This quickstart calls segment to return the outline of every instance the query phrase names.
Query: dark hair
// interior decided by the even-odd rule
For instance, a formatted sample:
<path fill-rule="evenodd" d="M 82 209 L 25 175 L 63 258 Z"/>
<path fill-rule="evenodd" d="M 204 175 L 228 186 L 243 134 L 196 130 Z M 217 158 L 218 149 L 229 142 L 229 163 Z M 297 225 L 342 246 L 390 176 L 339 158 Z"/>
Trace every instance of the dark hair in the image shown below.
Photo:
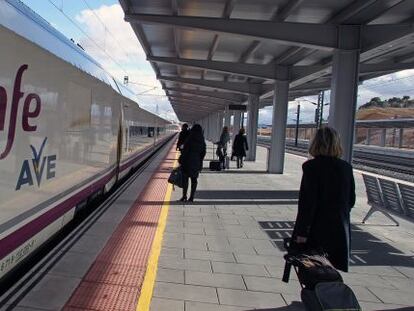
<path fill-rule="evenodd" d="M 245 129 L 244 128 L 240 128 L 239 133 L 239 134 L 243 134 L 241 135 L 245 134 Z"/>
<path fill-rule="evenodd" d="M 182 129 L 188 129 L 188 127 L 189 127 L 187 123 L 185 123 L 182 125 Z"/>
<path fill-rule="evenodd" d="M 203 130 L 202 132 L 202 128 L 201 125 L 197 124 L 194 124 L 191 129 L 191 131 L 195 133 L 199 133 L 202 134 Z"/>
<path fill-rule="evenodd" d="M 340 139 L 338 134 L 333 128 L 329 127 L 324 127 L 319 129 L 318 130 L 313 139 L 309 148 L 309 152 L 313 157 L 320 156 L 328 156 L 340 158 L 342 154 L 342 149 Z"/>

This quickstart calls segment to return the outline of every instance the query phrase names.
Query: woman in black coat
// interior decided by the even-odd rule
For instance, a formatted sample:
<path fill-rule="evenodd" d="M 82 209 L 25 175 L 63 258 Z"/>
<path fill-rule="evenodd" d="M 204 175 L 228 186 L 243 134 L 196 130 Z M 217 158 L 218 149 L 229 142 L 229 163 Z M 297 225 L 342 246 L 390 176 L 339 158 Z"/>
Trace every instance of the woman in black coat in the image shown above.
<path fill-rule="evenodd" d="M 300 188 L 298 210 L 293 236 L 295 243 L 306 243 L 306 248 L 319 249 L 327 253 L 328 258 L 337 269 L 347 272 L 350 249 L 350 212 L 355 203 L 355 188 L 352 167 L 349 163 L 340 159 L 342 151 L 339 138 L 335 130 L 326 126 L 318 130 L 308 152 L 315 158 L 302 164 L 303 174 Z"/>
<path fill-rule="evenodd" d="M 244 128 L 241 128 L 238 133 L 235 137 L 233 144 L 233 155 L 236 156 L 237 160 L 237 168 L 243 167 L 243 159 L 246 155 L 246 150 L 248 150 L 248 145 L 246 136 L 244 135 L 245 131 Z"/>
<path fill-rule="evenodd" d="M 199 173 L 202 169 L 203 165 L 203 160 L 205 156 L 206 152 L 206 147 L 201 126 L 198 124 L 196 124 L 191 127 L 190 133 L 185 142 L 184 147 L 182 151 L 179 159 L 183 172 L 183 176 L 184 180 L 183 185 L 183 197 L 179 200 L 183 202 L 187 201 L 188 179 L 191 179 L 191 191 L 190 196 L 188 199 L 189 203 L 193 201 L 197 186 L 197 180 Z"/>
<path fill-rule="evenodd" d="M 184 144 L 190 132 L 188 129 L 188 124 L 186 123 L 185 122 L 182 126 L 181 133 L 180 131 L 177 143 L 176 150 L 178 150 L 182 151 Z"/>

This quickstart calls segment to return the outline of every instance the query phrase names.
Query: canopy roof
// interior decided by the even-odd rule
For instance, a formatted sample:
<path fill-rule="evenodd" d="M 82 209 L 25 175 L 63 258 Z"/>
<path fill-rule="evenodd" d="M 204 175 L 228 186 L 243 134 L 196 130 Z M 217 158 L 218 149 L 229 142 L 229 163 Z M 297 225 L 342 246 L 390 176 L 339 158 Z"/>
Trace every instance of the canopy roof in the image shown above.
<path fill-rule="evenodd" d="M 120 0 L 126 19 L 131 25 L 142 45 L 180 121 L 198 120 L 212 112 L 224 109 L 227 104 L 245 102 L 248 94 L 257 94 L 261 97 L 262 106 L 270 104 L 273 93 L 275 79 L 290 79 L 290 99 L 315 94 L 330 87 L 333 54 L 335 50 L 360 50 L 360 81 L 404 69 L 414 68 L 414 1 L 410 0 L 197 0 Z"/>

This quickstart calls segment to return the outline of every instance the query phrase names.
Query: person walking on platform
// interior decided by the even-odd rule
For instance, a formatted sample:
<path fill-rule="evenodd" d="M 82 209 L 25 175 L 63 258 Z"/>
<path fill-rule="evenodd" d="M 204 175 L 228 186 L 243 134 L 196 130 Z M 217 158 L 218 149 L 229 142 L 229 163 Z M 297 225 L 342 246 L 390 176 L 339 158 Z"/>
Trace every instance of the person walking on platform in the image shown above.
<path fill-rule="evenodd" d="M 352 165 L 340 159 L 342 152 L 339 136 L 335 130 L 329 127 L 325 127 L 318 130 L 310 146 L 309 152 L 314 158 L 307 161 L 302 165 L 303 173 L 299 195 L 298 212 L 292 237 L 294 242 L 303 246 L 307 249 L 320 250 L 326 253 L 333 266 L 347 273 L 348 269 L 350 250 L 350 212 L 355 203 L 355 188 Z"/>
<path fill-rule="evenodd" d="M 227 126 L 224 126 L 221 133 L 219 141 L 215 144 L 219 145 L 217 147 L 217 151 L 216 153 L 219 158 L 220 161 L 223 169 L 225 169 L 225 162 L 227 154 L 227 146 L 230 140 L 230 138 L 229 131 Z"/>
<path fill-rule="evenodd" d="M 245 132 L 244 128 L 241 128 L 238 133 L 235 137 L 233 144 L 233 153 L 235 157 L 236 155 L 237 161 L 237 168 L 239 168 L 243 167 L 243 159 L 246 155 L 246 150 L 248 150 L 248 146 L 247 139 L 245 135 L 244 136 Z"/>
<path fill-rule="evenodd" d="M 185 202 L 193 202 L 197 186 L 197 181 L 199 173 L 202 169 L 203 165 L 203 160 L 206 154 L 206 146 L 201 126 L 198 124 L 194 124 L 191 129 L 188 137 L 185 143 L 179 159 L 179 162 L 182 168 L 183 176 L 184 179 L 183 184 L 183 195 L 180 201 Z M 187 192 L 189 183 L 189 179 L 191 179 L 191 191 L 190 196 L 187 201 Z"/>
<path fill-rule="evenodd" d="M 190 132 L 188 129 L 188 124 L 186 123 L 185 122 L 182 126 L 182 128 L 179 134 L 176 150 L 182 151 L 184 146 L 184 144 Z"/>

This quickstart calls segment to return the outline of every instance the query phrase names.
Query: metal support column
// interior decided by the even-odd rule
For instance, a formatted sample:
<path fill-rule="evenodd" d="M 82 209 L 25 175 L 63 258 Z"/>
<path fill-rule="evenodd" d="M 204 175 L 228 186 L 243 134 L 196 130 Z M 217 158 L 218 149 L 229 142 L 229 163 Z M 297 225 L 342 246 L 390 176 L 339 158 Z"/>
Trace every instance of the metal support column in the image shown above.
<path fill-rule="evenodd" d="M 220 111 L 215 114 L 217 119 L 216 120 L 217 123 L 216 128 L 216 132 L 215 141 L 219 141 L 220 137 L 223 127 L 223 121 L 224 113 Z"/>
<path fill-rule="evenodd" d="M 248 141 L 249 149 L 247 153 L 246 160 L 251 161 L 255 161 L 256 159 L 257 136 L 258 123 L 259 101 L 259 96 L 250 94 L 248 98 L 248 110 L 247 133 L 247 137 Z"/>
<path fill-rule="evenodd" d="M 273 102 L 272 132 L 271 137 L 271 145 L 268 157 L 268 162 L 267 169 L 269 173 L 274 173 L 283 174 L 284 168 L 285 148 L 286 130 L 288 106 L 289 80 L 276 80 Z"/>
<path fill-rule="evenodd" d="M 403 147 L 404 137 L 404 128 L 400 128 L 399 131 L 399 135 L 398 148 L 402 148 Z"/>
<path fill-rule="evenodd" d="M 350 163 L 352 159 L 354 135 L 355 117 L 357 99 L 358 83 L 359 63 L 360 49 L 359 34 L 360 30 L 358 26 L 347 25 L 345 26 L 339 26 L 339 44 L 340 48 L 334 52 L 332 72 L 331 89 L 331 95 L 329 115 L 329 125 L 337 130 L 341 139 L 343 150 L 342 158 Z"/>
<path fill-rule="evenodd" d="M 241 123 L 242 112 L 236 110 L 235 112 L 234 110 L 233 127 L 233 131 L 232 140 L 234 141 L 235 136 L 237 135 L 240 129 Z"/>
<path fill-rule="evenodd" d="M 226 106 L 224 116 L 224 126 L 226 126 L 230 129 L 231 113 L 229 110 L 228 106 Z"/>

